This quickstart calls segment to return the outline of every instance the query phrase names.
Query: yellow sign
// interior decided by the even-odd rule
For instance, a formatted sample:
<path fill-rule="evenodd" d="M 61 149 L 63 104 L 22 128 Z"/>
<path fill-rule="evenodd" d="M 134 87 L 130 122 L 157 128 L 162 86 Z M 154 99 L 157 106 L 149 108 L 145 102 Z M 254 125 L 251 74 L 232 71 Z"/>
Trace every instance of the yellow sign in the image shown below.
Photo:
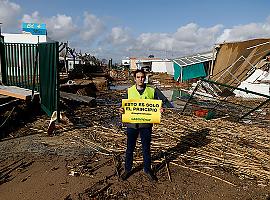
<path fill-rule="evenodd" d="M 122 122 L 127 123 L 160 123 L 161 114 L 160 111 L 162 103 L 162 101 L 161 100 L 143 99 L 123 99 L 122 102 L 122 106 L 124 109 L 124 114 L 122 114 Z"/>

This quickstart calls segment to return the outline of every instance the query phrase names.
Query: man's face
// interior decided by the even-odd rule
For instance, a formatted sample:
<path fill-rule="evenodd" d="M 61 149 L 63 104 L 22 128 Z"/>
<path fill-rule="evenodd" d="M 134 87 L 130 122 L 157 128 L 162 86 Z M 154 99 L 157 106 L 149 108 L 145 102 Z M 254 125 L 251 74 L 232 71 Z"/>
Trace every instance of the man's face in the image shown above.
<path fill-rule="evenodd" d="M 139 72 L 140 73 L 136 73 L 135 82 L 137 86 L 143 86 L 144 85 L 145 77 L 143 73 Z"/>

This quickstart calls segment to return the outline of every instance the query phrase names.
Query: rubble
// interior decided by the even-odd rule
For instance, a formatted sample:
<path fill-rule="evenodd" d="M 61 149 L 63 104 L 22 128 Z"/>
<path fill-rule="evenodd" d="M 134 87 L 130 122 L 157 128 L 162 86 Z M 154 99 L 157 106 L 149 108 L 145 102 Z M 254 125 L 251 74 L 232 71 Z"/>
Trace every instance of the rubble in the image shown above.
<path fill-rule="evenodd" d="M 194 166 L 198 165 L 213 168 L 222 168 L 240 176 L 256 180 L 262 182 L 268 183 L 270 178 L 269 174 L 270 168 L 267 158 L 269 157 L 269 150 L 267 129 L 242 125 L 231 122 L 219 120 L 211 121 L 207 121 L 197 118 L 180 115 L 173 111 L 168 110 L 162 120 L 162 124 L 154 126 L 152 149 L 154 155 L 157 155 L 164 150 L 168 155 L 168 160 L 171 162 Z M 83 129 L 78 137 L 78 132 L 70 131 L 65 132 L 66 136 L 80 144 L 92 146 L 96 151 L 102 154 L 109 155 L 115 153 L 124 153 L 125 149 L 125 137 L 124 130 L 120 127 L 114 126 L 111 122 L 109 125 L 97 119 L 97 121 L 92 121 L 93 125 Z M 141 159 L 140 150 L 137 148 L 135 161 L 140 163 Z M 99 107 L 97 110 L 104 112 L 109 109 Z M 253 136 L 256 131 L 256 140 Z M 116 112 L 111 110 L 111 113 Z"/>
<path fill-rule="evenodd" d="M 153 167 L 159 176 L 173 184 L 175 180 L 175 167 L 195 172 L 211 178 L 217 181 L 231 186 L 236 187 L 236 183 L 232 181 L 213 173 L 215 171 L 222 171 L 229 172 L 236 175 L 242 179 L 248 179 L 256 181 L 259 185 L 268 185 L 270 177 L 270 168 L 268 160 L 269 154 L 269 145 L 268 129 L 255 126 L 256 125 L 247 125 L 226 121 L 221 119 L 211 120 L 207 120 L 193 115 L 189 116 L 181 115 L 177 109 L 166 109 L 160 125 L 154 125 L 152 140 Z M 30 152 L 43 155 L 60 155 L 68 157 L 79 155 L 87 155 L 87 158 L 81 161 L 71 163 L 67 161 L 66 167 L 68 175 L 75 178 L 84 177 L 96 181 L 76 196 L 86 199 L 97 198 L 126 198 L 133 195 L 138 197 L 137 192 L 143 189 L 139 187 L 135 187 L 131 190 L 125 187 L 120 190 L 115 188 L 115 180 L 109 180 L 119 176 L 123 169 L 123 159 L 126 146 L 126 140 L 125 129 L 122 125 L 117 105 L 125 91 L 103 91 L 99 98 L 105 100 L 96 107 L 91 107 L 84 105 L 80 105 L 65 113 L 70 123 L 62 124 L 60 128 L 55 130 L 52 137 L 47 137 L 45 122 L 49 124 L 49 120 L 41 118 L 29 126 L 20 129 L 21 134 L 37 134 L 32 144 L 27 145 L 27 152 Z M 140 168 L 142 161 L 141 145 L 137 145 L 134 158 L 135 168 Z M 101 177 L 97 175 L 103 171 L 106 166 L 111 166 L 114 170 L 109 172 L 112 174 Z M 29 181 L 32 177 L 26 175 L 19 180 Z M 147 196 L 145 188 L 140 194 L 142 198 Z M 8 154 L 2 153 L 5 158 L 12 153 L 12 150 Z M 73 199 L 73 193 L 68 197 Z M 103 160 L 99 159 L 103 156 Z"/>

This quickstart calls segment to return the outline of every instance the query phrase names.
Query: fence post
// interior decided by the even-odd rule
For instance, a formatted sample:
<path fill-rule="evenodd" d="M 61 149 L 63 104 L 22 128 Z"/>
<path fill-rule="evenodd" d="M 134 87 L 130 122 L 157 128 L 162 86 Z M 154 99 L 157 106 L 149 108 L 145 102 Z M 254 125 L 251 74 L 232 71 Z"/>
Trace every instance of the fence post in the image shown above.
<path fill-rule="evenodd" d="M 55 42 L 55 51 L 56 67 L 56 103 L 57 119 L 58 123 L 60 120 L 60 92 L 59 90 L 60 86 L 59 88 L 60 82 L 60 77 L 59 70 L 60 72 L 59 65 L 59 42 Z"/>
<path fill-rule="evenodd" d="M 0 32 L 0 64 L 1 70 L 0 68 L 1 76 L 1 80 L 3 84 L 6 84 L 7 82 L 6 64 L 5 59 L 5 51 L 4 42 L 4 38 L 1 34 Z"/>

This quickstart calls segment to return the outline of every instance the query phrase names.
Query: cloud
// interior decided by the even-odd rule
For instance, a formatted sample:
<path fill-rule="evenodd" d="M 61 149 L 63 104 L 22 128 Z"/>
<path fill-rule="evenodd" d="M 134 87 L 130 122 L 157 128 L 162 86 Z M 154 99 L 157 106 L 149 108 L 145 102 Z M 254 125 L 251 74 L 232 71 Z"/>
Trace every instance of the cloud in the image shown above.
<path fill-rule="evenodd" d="M 132 39 L 131 34 L 130 36 L 129 30 L 128 28 L 114 27 L 113 27 L 111 32 L 108 36 L 107 38 L 107 42 L 113 45 L 117 45 L 130 44 L 130 43 Z"/>
<path fill-rule="evenodd" d="M 38 11 L 34 11 L 31 15 L 24 14 L 22 18 L 22 22 L 26 22 L 31 23 L 29 22 L 36 23 L 46 23 L 47 28 L 49 37 L 55 40 L 59 40 L 61 41 L 70 39 L 70 38 L 78 32 L 78 29 L 73 22 L 72 16 L 68 16 L 64 14 L 58 14 L 49 18 L 45 18 L 40 16 Z"/>
<path fill-rule="evenodd" d="M 39 17 L 39 13 L 40 12 L 36 11 L 34 12 L 30 15 L 26 14 L 24 14 L 21 20 L 22 22 L 29 23 L 42 23 L 42 20 L 40 16 Z"/>
<path fill-rule="evenodd" d="M 244 25 L 234 26 L 233 28 L 229 29 L 224 29 L 223 33 L 217 38 L 217 43 L 228 42 L 236 41 L 240 41 L 258 38 L 269 38 L 270 36 L 270 17 L 268 17 L 265 23 L 251 23 Z"/>
<path fill-rule="evenodd" d="M 217 25 L 210 27 L 201 27 L 194 23 L 190 23 L 186 25 L 181 27 L 180 27 L 173 33 L 142 33 L 136 37 L 132 36 L 130 28 L 113 27 L 110 33 L 99 43 L 99 47 L 97 51 L 99 55 L 107 56 L 109 53 L 113 57 L 120 59 L 121 57 L 132 56 L 138 57 L 143 56 L 147 56 L 153 54 L 157 57 L 176 57 L 211 50 L 216 41 L 218 37 L 223 31 L 223 25 Z"/>
<path fill-rule="evenodd" d="M 92 42 L 98 37 L 102 34 L 105 29 L 105 26 L 101 20 L 94 15 L 87 12 L 84 13 L 83 28 L 80 33 L 80 37 L 85 41 Z"/>
<path fill-rule="evenodd" d="M 191 44 L 208 45 L 211 43 L 215 42 L 216 37 L 220 34 L 223 27 L 222 25 L 216 25 L 212 27 L 207 28 L 201 27 L 194 23 L 190 23 L 186 25 L 177 29 L 177 30 L 173 37 L 175 41 L 183 41 L 191 43 Z"/>
<path fill-rule="evenodd" d="M 177 57 L 211 50 L 215 43 L 238 41 L 262 37 L 266 38 L 270 38 L 270 15 L 263 23 L 252 23 L 228 27 L 219 24 L 208 27 L 204 27 L 194 23 L 189 23 L 179 27 L 172 33 L 166 32 L 156 33 L 158 32 L 144 32 L 136 36 L 131 34 L 133 31 L 128 27 L 117 26 L 112 28 L 110 32 L 106 33 L 108 27 L 100 17 L 88 12 L 84 12 L 83 15 L 73 16 L 62 13 L 57 13 L 53 16 L 45 17 L 40 15 L 38 11 L 27 14 L 21 15 L 22 9 L 20 5 L 9 0 L 0 0 L 0 20 L 3 24 L 5 31 L 9 28 L 8 30 L 15 29 L 20 22 L 47 23 L 48 35 L 51 39 L 59 41 L 68 41 L 77 49 L 87 50 L 103 57 L 110 57 L 119 59 L 128 56 L 146 56 L 153 54 L 157 57 Z"/>
<path fill-rule="evenodd" d="M 78 29 L 74 23 L 72 17 L 70 16 L 65 15 L 57 14 L 57 16 L 53 16 L 53 17 L 47 20 L 48 32 L 52 39 L 59 40 L 64 41 L 62 40 L 67 40 L 71 37 L 76 35 L 78 31 Z"/>
<path fill-rule="evenodd" d="M 8 0 L 0 0 L 0 22 L 3 23 L 2 27 L 8 29 L 12 29 L 15 25 L 17 28 L 18 22 L 18 20 L 21 13 L 21 9 L 20 5 L 19 5 Z"/>
<path fill-rule="evenodd" d="M 186 25 L 178 28 L 175 33 L 170 34 L 168 33 L 143 33 L 137 37 L 135 45 L 130 48 L 131 52 L 133 50 L 139 51 L 158 52 L 155 54 L 159 55 L 163 54 L 164 57 L 164 52 L 169 52 L 176 55 L 182 55 L 190 53 L 190 54 L 198 52 L 207 51 L 211 49 L 215 42 L 217 38 L 222 31 L 223 25 L 216 25 L 212 27 L 205 28 L 198 25 L 194 23 L 190 23 Z"/>

